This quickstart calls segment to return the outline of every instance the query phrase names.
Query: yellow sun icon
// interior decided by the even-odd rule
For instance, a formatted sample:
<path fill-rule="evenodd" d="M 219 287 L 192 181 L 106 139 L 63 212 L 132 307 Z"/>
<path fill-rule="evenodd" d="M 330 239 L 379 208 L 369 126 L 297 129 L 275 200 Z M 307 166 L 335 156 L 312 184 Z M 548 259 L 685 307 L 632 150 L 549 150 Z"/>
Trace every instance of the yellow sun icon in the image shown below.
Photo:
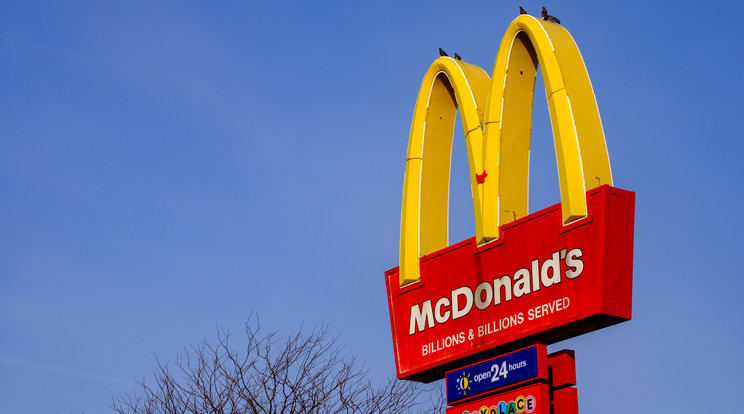
<path fill-rule="evenodd" d="M 467 391 L 470 390 L 470 380 L 469 378 L 470 374 L 464 374 L 460 379 L 458 382 L 458 389 L 463 392 L 463 395 L 467 395 Z"/>

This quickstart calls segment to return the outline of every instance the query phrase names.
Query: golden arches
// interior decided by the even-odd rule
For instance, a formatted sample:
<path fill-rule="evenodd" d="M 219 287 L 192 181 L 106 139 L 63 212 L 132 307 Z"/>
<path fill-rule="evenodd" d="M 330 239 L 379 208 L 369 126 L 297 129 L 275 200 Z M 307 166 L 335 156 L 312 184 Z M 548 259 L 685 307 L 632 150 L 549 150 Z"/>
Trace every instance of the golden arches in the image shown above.
<path fill-rule="evenodd" d="M 401 229 L 400 284 L 404 286 L 419 281 L 419 257 L 447 247 L 449 169 L 455 114 L 459 107 L 466 140 L 472 186 L 477 242 L 481 244 L 499 238 L 499 226 L 527 215 L 529 155 L 532 108 L 536 72 L 539 62 L 543 74 L 557 155 L 564 224 L 587 216 L 585 191 L 603 184 L 612 184 L 611 171 L 600 118 L 591 84 L 578 48 L 568 32 L 563 27 L 528 16 L 519 16 L 510 24 L 499 48 L 492 79 L 479 67 L 447 58 L 438 58 L 428 70 L 418 96 L 411 129 L 405 177 Z"/>
<path fill-rule="evenodd" d="M 417 99 L 410 135 L 404 184 L 401 232 L 400 282 L 402 286 L 419 280 L 419 257 L 440 250 L 448 245 L 448 207 L 450 162 L 455 119 L 458 107 L 466 139 L 470 171 L 482 171 L 483 147 L 482 125 L 490 80 L 486 72 L 477 66 L 443 57 L 436 60 L 426 73 Z M 471 179 L 474 201 L 474 213 L 477 221 L 476 228 L 482 228 L 480 222 L 481 192 L 473 175 Z"/>
<path fill-rule="evenodd" d="M 507 28 L 495 62 L 486 116 L 485 135 L 487 139 L 484 164 L 491 177 L 484 183 L 483 210 L 484 239 L 478 239 L 479 243 L 499 238 L 498 227 L 528 214 L 528 176 L 532 106 L 536 71 L 540 62 L 550 113 L 558 165 L 563 219 L 565 224 L 587 216 L 585 192 L 602 184 L 612 184 L 612 176 L 601 122 L 593 90 L 579 50 L 568 31 L 561 26 L 528 16 L 520 16 Z"/>

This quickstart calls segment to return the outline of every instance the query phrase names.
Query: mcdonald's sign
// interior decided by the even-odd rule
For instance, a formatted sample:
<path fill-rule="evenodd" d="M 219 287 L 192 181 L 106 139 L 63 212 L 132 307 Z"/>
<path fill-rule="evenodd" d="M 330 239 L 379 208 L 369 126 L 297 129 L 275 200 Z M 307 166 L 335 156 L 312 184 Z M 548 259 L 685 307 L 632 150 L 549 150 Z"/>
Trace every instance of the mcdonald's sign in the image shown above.
<path fill-rule="evenodd" d="M 428 382 L 443 377 L 445 371 L 536 343 L 548 344 L 631 319 L 634 208 L 635 194 L 614 187 L 602 126 L 592 86 L 578 47 L 565 27 L 522 14 L 510 24 L 502 40 L 491 77 L 478 66 L 446 57 L 437 58 L 426 73 L 415 105 L 406 162 L 400 241 L 400 265 L 385 274 L 398 377 Z M 561 203 L 533 213 L 528 213 L 529 152 L 535 79 L 539 67 L 544 81 L 557 156 Z M 455 120 L 459 109 L 468 153 L 476 230 L 475 237 L 449 246 L 447 233 L 450 159 Z"/>

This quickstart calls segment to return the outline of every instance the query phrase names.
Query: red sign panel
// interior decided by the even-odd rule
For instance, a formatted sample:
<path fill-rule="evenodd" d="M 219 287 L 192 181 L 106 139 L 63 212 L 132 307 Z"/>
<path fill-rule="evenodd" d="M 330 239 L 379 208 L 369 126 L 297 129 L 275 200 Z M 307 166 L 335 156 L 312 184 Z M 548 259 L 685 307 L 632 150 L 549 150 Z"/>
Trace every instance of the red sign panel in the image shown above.
<path fill-rule="evenodd" d="M 536 343 L 552 343 L 631 319 L 634 207 L 635 193 L 606 186 L 587 192 L 589 216 L 564 227 L 562 223 L 560 203 L 503 226 L 499 240 L 479 247 L 470 239 L 421 258 L 421 281 L 400 289 L 397 268 L 385 272 L 398 377 L 428 382 L 443 377 L 448 370 Z"/>
<path fill-rule="evenodd" d="M 446 413 L 449 414 L 550 414 L 549 388 L 547 383 L 538 383 L 506 392 L 486 397 L 467 403 L 453 407 L 447 408 Z"/>

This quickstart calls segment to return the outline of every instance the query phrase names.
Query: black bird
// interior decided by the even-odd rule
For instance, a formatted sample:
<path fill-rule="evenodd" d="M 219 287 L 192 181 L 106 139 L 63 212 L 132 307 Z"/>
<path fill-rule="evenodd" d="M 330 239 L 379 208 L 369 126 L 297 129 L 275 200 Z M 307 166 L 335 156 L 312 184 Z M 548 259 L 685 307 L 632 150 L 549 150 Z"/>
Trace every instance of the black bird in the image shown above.
<path fill-rule="evenodd" d="M 544 20 L 548 20 L 548 15 L 547 11 L 545 7 L 542 7 L 542 11 L 541 13 L 542 17 Z"/>
<path fill-rule="evenodd" d="M 547 19 L 549 22 L 556 23 L 560 24 L 560 20 L 555 17 L 549 14 Z"/>
<path fill-rule="evenodd" d="M 524 10 L 521 6 L 519 7 L 520 11 L 520 15 L 528 14 L 525 9 Z"/>
<path fill-rule="evenodd" d="M 448 54 L 441 48 L 439 48 L 439 55 L 441 56 L 448 57 Z"/>
<path fill-rule="evenodd" d="M 462 57 L 459 54 L 455 53 L 455 59 L 459 61 L 462 61 Z"/>

